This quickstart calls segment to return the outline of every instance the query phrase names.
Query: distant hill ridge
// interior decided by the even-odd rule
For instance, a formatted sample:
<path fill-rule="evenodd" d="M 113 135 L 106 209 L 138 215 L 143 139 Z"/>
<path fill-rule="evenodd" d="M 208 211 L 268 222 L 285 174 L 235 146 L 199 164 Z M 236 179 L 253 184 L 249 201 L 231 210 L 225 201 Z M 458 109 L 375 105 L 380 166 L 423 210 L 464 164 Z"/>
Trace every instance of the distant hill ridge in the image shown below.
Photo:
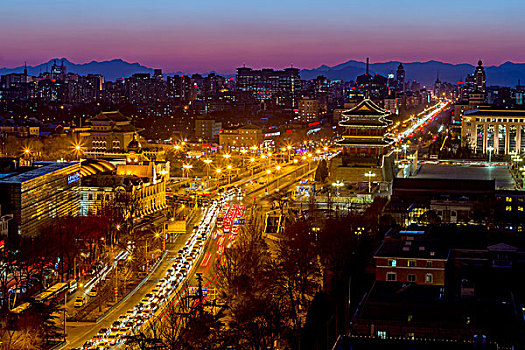
<path fill-rule="evenodd" d="M 416 80 L 421 83 L 428 86 L 433 84 L 439 74 L 439 80 L 454 83 L 460 81 L 464 81 L 466 76 L 474 72 L 475 66 L 470 64 L 452 64 L 433 60 L 425 62 L 406 62 L 393 61 L 381 63 L 370 63 L 370 74 L 378 74 L 386 76 L 391 73 L 395 74 L 398 66 L 402 63 L 406 73 L 406 81 Z M 357 76 L 365 73 L 367 63 L 353 60 L 344 63 L 331 67 L 324 65 L 314 69 L 305 69 L 301 71 L 301 78 L 306 79 L 312 79 L 319 75 L 323 75 L 329 79 L 334 80 L 342 80 L 346 81 L 355 80 Z M 514 86 L 518 84 L 518 79 L 525 84 L 525 63 L 518 63 L 507 62 L 498 66 L 491 66 L 485 67 L 487 78 L 487 85 Z"/>
<path fill-rule="evenodd" d="M 95 61 L 79 64 L 74 63 L 65 58 L 56 58 L 35 66 L 28 66 L 28 74 L 37 76 L 42 72 L 49 71 L 55 60 L 59 65 L 62 61 L 68 71 L 82 75 L 93 74 L 102 74 L 106 80 L 113 81 L 122 77 L 128 77 L 135 73 L 153 73 L 153 68 L 147 67 L 137 63 L 130 63 L 120 59 L 116 59 L 104 61 Z M 474 72 L 475 66 L 470 64 L 452 64 L 433 60 L 425 62 L 416 62 L 402 63 L 405 68 L 407 81 L 416 80 L 421 83 L 428 86 L 434 83 L 439 73 L 439 80 L 454 83 L 464 80 L 466 75 Z M 311 79 L 323 74 L 327 79 L 336 80 L 352 81 L 365 72 L 365 62 L 351 60 L 334 66 L 322 65 L 313 69 L 301 69 L 301 79 Z M 491 66 L 485 67 L 488 85 L 515 86 L 520 79 L 525 85 L 525 63 L 518 63 L 506 62 L 498 66 Z M 370 64 L 370 73 L 375 74 L 387 75 L 391 73 L 395 73 L 400 62 L 396 61 Z M 23 72 L 24 66 L 13 68 L 0 68 L 0 75 Z M 174 72 L 167 75 L 180 74 L 188 74 L 188 72 Z M 235 73 L 231 72 L 227 77 L 232 77 Z"/>

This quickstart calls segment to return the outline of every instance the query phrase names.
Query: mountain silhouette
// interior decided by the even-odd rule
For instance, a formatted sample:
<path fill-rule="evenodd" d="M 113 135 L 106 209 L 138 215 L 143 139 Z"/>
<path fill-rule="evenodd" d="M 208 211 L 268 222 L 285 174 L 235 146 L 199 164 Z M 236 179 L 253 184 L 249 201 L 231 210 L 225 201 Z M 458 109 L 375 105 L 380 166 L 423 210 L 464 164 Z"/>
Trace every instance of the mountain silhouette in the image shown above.
<path fill-rule="evenodd" d="M 100 74 L 104 76 L 106 81 L 114 81 L 119 78 L 128 77 L 135 73 L 153 73 L 153 68 L 147 67 L 137 63 L 130 63 L 120 59 L 115 59 L 107 61 L 92 61 L 88 63 L 78 64 L 72 62 L 65 58 L 56 58 L 35 66 L 28 66 L 28 74 L 35 76 L 50 70 L 55 61 L 59 64 L 64 63 L 68 72 L 84 75 L 91 74 Z M 466 75 L 474 72 L 475 66 L 470 64 L 453 64 L 432 60 L 425 62 L 402 62 L 406 72 L 406 81 L 416 80 L 426 86 L 431 86 L 439 75 L 440 81 L 454 83 L 465 80 Z M 300 73 L 302 79 L 310 80 L 322 74 L 331 80 L 355 81 L 356 77 L 365 73 L 365 62 L 351 60 L 334 66 L 322 65 L 314 69 L 303 69 Z M 487 78 L 487 85 L 514 86 L 521 80 L 525 85 L 525 63 L 506 62 L 498 66 L 491 66 L 485 67 Z M 386 76 L 391 73 L 395 74 L 400 61 L 392 61 L 380 63 L 370 63 L 370 74 L 380 74 Z M 24 66 L 13 68 L 0 68 L 0 75 L 23 72 Z M 234 77 L 234 72 L 227 74 L 216 73 L 228 77 Z M 188 72 L 174 72 L 166 75 L 181 74 L 187 75 Z"/>
<path fill-rule="evenodd" d="M 59 66 L 63 62 L 67 72 L 75 73 L 80 75 L 95 74 L 100 74 L 104 76 L 106 81 L 107 80 L 113 81 L 119 78 L 128 77 L 135 73 L 153 73 L 153 69 L 148 67 L 143 66 L 138 63 L 130 63 L 120 59 L 115 59 L 107 61 L 92 61 L 88 63 L 78 64 L 72 62 L 65 58 L 55 58 L 41 64 L 34 66 L 28 66 L 28 75 L 37 76 L 41 73 L 50 71 L 55 61 Z M 24 66 L 13 68 L 0 68 L 0 75 L 15 73 L 22 73 L 24 69 Z"/>
<path fill-rule="evenodd" d="M 466 75 L 474 72 L 475 66 L 470 64 L 452 64 L 433 60 L 425 62 L 416 62 L 402 63 L 406 73 L 406 81 L 416 80 L 425 85 L 430 86 L 435 82 L 438 75 L 440 80 L 452 83 L 465 80 Z M 357 76 L 365 73 L 367 63 L 353 60 L 331 67 L 324 65 L 314 69 L 307 69 L 301 70 L 301 79 L 312 79 L 320 75 L 324 75 L 328 79 L 332 80 L 355 81 Z M 518 79 L 525 83 L 525 64 L 519 63 L 506 62 L 498 66 L 491 66 L 485 67 L 487 78 L 487 85 L 514 86 L 518 83 Z M 370 74 L 378 74 L 386 76 L 391 73 L 395 74 L 398 66 L 401 62 L 397 61 L 392 61 L 381 63 L 370 63 Z"/>

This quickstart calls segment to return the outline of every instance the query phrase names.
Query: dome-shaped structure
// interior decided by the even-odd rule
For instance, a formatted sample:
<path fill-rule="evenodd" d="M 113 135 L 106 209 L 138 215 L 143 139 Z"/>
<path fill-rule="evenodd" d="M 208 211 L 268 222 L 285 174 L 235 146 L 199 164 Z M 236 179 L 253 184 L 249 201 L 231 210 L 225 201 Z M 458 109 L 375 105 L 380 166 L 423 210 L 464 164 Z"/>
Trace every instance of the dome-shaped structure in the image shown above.
<path fill-rule="evenodd" d="M 93 175 L 100 173 L 112 172 L 116 170 L 116 166 L 109 162 L 104 160 L 96 159 L 88 159 L 81 162 L 80 174 L 82 178 L 83 177 Z"/>
<path fill-rule="evenodd" d="M 141 150 L 141 145 L 139 141 L 138 141 L 136 137 L 136 132 L 134 135 L 133 133 L 133 138 L 129 143 L 127 146 L 128 151 L 132 151 L 136 153 L 139 153 Z"/>

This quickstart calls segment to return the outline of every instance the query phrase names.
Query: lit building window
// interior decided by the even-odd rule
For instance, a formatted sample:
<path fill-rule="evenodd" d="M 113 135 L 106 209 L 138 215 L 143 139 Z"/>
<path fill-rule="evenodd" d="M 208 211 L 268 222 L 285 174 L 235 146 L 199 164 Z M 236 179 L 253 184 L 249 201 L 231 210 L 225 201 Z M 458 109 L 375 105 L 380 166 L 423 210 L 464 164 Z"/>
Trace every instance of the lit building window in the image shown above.
<path fill-rule="evenodd" d="M 431 273 L 427 273 L 425 276 L 425 283 L 433 283 L 433 275 Z"/>
<path fill-rule="evenodd" d="M 388 261 L 388 265 L 394 267 L 398 266 L 397 265 L 397 261 L 394 259 L 389 259 Z"/>
<path fill-rule="evenodd" d="M 386 275 L 387 282 L 388 281 L 396 281 L 397 279 L 396 273 L 392 272 L 388 272 Z"/>

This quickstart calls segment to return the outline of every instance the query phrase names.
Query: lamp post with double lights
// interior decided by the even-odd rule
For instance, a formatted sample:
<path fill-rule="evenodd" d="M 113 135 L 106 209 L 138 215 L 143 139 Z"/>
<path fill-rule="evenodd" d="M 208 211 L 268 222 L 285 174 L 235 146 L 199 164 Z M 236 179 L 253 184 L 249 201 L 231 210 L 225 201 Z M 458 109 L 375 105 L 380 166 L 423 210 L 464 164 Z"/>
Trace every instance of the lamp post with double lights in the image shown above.
<path fill-rule="evenodd" d="M 332 183 L 332 186 L 336 188 L 336 214 L 339 208 L 339 190 L 344 184 L 340 180 L 336 180 L 338 181 Z"/>
<path fill-rule="evenodd" d="M 375 177 L 376 174 L 371 172 L 371 171 L 365 173 L 365 176 L 368 177 L 368 192 L 371 193 L 371 181 L 373 177 Z"/>
<path fill-rule="evenodd" d="M 407 156 L 407 151 L 409 147 L 409 145 L 408 144 L 404 144 L 400 147 L 403 149 L 404 153 L 404 157 L 406 160 Z"/>

